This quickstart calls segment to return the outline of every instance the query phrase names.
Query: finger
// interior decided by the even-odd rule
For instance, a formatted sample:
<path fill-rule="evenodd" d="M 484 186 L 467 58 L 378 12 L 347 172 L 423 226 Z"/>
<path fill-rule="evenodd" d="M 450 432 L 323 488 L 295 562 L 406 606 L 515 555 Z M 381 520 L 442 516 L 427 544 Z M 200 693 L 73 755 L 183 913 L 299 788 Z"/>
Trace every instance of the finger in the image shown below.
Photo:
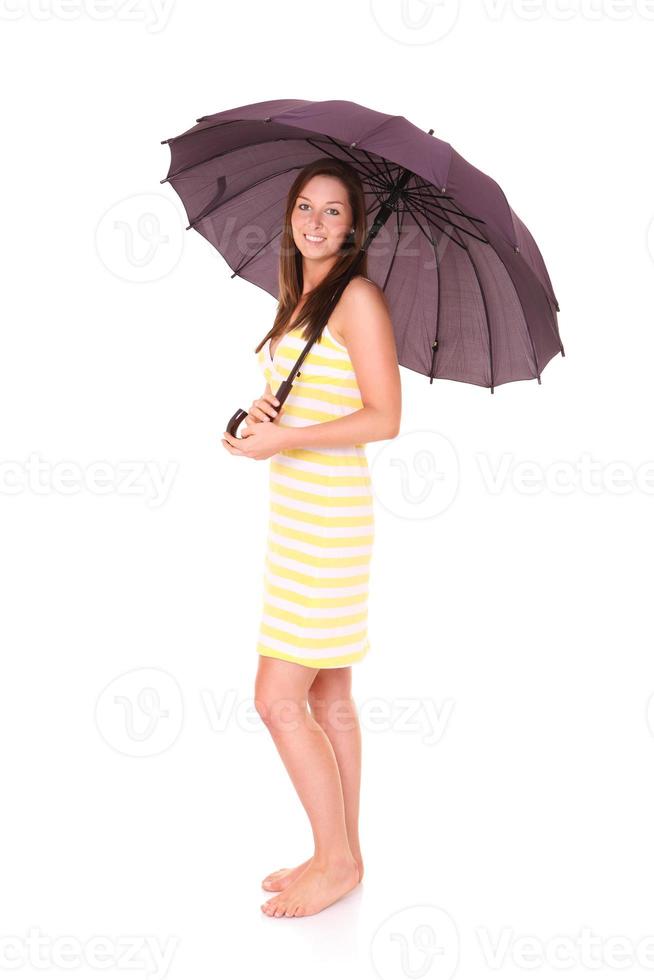
<path fill-rule="evenodd" d="M 246 455 L 246 454 L 232 447 L 224 440 L 222 440 L 223 444 L 229 453 L 233 455 L 238 455 L 242 456 Z"/>
<path fill-rule="evenodd" d="M 235 454 L 244 455 L 238 447 L 239 442 L 242 440 L 236 439 L 226 432 L 223 432 L 223 443 L 227 443 L 228 446 L 232 449 Z"/>
<path fill-rule="evenodd" d="M 250 416 L 253 420 L 260 421 L 270 421 L 269 416 L 261 409 L 253 406 L 250 411 Z"/>
<path fill-rule="evenodd" d="M 259 411 L 266 413 L 265 420 L 267 421 L 269 416 L 274 418 L 279 412 L 267 401 L 259 400 L 254 404 L 258 407 Z"/>

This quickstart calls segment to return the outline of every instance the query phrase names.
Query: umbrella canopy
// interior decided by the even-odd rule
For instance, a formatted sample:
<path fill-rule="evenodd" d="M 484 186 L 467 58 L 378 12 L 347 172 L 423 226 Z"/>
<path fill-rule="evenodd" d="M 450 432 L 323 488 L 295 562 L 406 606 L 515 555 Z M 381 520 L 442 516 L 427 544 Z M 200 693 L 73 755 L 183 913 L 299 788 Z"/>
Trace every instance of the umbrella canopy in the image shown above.
<path fill-rule="evenodd" d="M 221 253 L 233 273 L 257 285 L 278 299 L 278 245 L 288 190 L 298 170 L 319 157 L 329 156 L 349 163 L 360 174 L 372 225 L 366 242 L 367 274 L 385 291 L 393 323 L 399 364 L 420 374 L 493 388 L 507 382 L 540 377 L 543 367 L 558 353 L 565 354 L 557 326 L 558 304 L 543 258 L 529 230 L 512 209 L 502 189 L 493 179 L 467 162 L 450 144 L 416 127 L 403 116 L 388 115 L 348 101 L 274 100 L 247 105 L 199 118 L 194 126 L 177 137 L 161 141 L 170 147 L 171 161 L 165 181 L 173 187 L 183 203 L 189 223 Z"/>

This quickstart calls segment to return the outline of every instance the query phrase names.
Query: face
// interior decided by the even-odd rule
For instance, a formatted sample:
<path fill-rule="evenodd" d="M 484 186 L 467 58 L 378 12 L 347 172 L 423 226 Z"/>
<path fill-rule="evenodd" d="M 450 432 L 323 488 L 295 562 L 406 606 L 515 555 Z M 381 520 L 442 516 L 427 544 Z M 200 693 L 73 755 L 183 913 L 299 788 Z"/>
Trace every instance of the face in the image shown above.
<path fill-rule="evenodd" d="M 291 216 L 291 222 L 294 241 L 305 260 L 320 262 L 329 260 L 330 264 L 337 258 L 341 244 L 348 235 L 353 225 L 353 215 L 345 185 L 336 177 L 325 175 L 315 175 L 304 186 L 296 199 Z"/>

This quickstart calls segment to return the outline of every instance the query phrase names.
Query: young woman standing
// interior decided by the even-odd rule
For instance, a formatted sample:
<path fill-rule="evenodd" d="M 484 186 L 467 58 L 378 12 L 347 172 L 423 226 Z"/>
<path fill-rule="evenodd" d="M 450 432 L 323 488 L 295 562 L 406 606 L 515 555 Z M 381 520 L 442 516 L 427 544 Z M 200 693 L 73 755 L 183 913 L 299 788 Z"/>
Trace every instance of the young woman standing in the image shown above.
<path fill-rule="evenodd" d="M 273 392 L 289 373 L 309 337 L 312 323 L 358 256 L 367 232 L 364 192 L 356 170 L 344 162 L 325 157 L 304 167 L 289 190 L 281 238 L 279 306 L 272 329 L 256 350 L 266 381 L 265 393 L 251 405 L 241 439 L 223 433 L 223 446 L 232 454 L 262 460 L 270 458 L 270 522 L 264 581 L 264 603 L 259 636 L 255 704 L 273 739 L 311 823 L 315 853 L 302 864 L 270 874 L 261 885 L 276 894 L 261 906 L 272 917 L 313 915 L 354 889 L 364 875 L 358 827 L 361 765 L 361 734 L 351 690 L 352 665 L 368 654 L 367 617 L 368 584 L 374 529 L 372 494 L 364 443 L 392 438 L 398 433 L 401 413 L 401 388 L 393 328 L 383 291 L 366 277 L 365 255 L 300 369 L 279 414 Z"/>

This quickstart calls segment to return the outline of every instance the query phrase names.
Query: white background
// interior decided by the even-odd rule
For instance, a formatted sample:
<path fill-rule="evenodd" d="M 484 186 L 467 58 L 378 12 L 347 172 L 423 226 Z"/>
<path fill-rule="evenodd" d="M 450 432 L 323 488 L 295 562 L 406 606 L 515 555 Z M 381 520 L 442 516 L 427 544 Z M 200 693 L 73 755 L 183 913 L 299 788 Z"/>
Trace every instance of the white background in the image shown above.
<path fill-rule="evenodd" d="M 3 651 L 0 714 L 3 772 L 0 935 L 3 968 L 15 977 L 324 978 L 630 977 L 650 976 L 654 957 L 651 909 L 654 731 L 651 619 L 654 188 L 651 107 L 654 4 L 634 0 L 469 2 L 199 3 L 2 1 L 0 56 L 3 88 L 2 354 L 0 372 Z M 263 390 L 253 351 L 275 316 L 273 298 L 232 274 L 216 250 L 186 225 L 180 200 L 165 183 L 170 151 L 160 141 L 190 128 L 199 115 L 278 98 L 351 100 L 430 128 L 501 185 L 540 246 L 561 307 L 559 326 L 566 353 L 551 360 L 541 379 L 487 388 L 428 379 L 403 369 L 403 424 L 397 440 L 367 445 L 375 492 L 376 533 L 370 597 L 370 653 L 352 670 L 365 741 L 361 829 L 366 874 L 360 888 L 316 917 L 274 921 L 261 913 L 263 875 L 310 856 L 311 830 L 271 739 L 251 707 L 267 519 L 267 464 L 231 457 L 219 443 L 228 418 Z M 167 967 L 154 967 L 151 948 L 166 949 Z M 597 939 L 585 954 L 578 939 L 584 928 Z M 104 958 L 91 948 L 104 935 Z"/>

